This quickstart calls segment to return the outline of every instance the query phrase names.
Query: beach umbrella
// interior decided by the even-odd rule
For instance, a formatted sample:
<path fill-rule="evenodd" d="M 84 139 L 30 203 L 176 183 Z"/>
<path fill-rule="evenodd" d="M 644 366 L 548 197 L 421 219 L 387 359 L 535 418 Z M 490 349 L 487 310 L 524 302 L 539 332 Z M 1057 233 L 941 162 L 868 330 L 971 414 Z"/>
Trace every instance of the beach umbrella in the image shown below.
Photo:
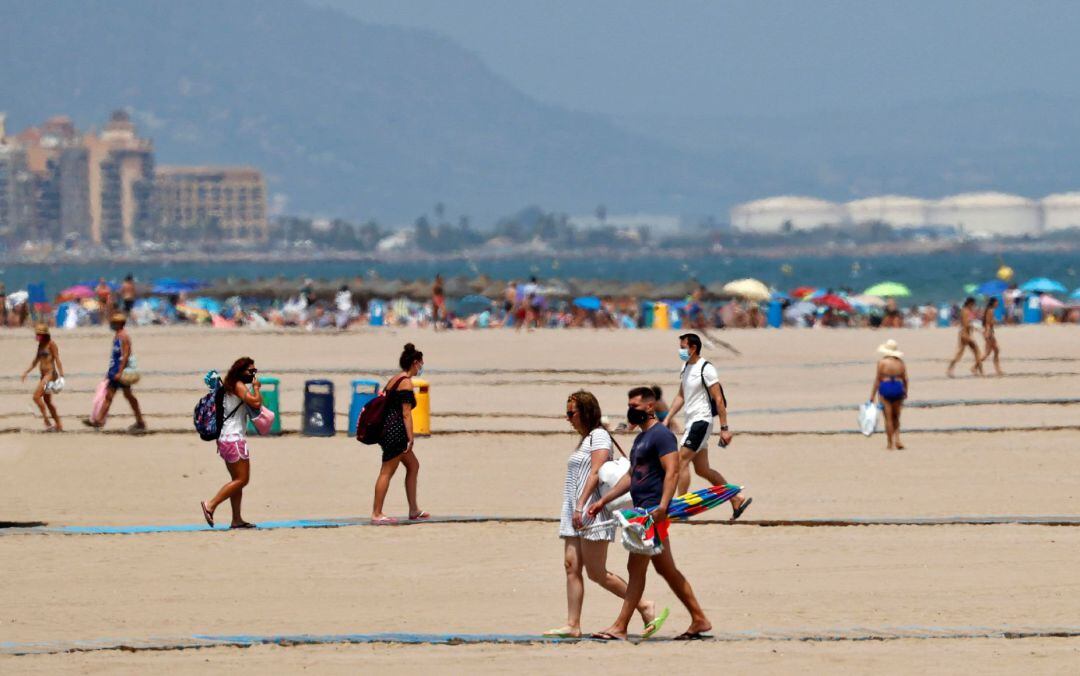
<path fill-rule="evenodd" d="M 583 296 L 573 299 L 573 305 L 582 309 L 592 311 L 599 310 L 602 306 L 601 300 L 595 296 Z"/>
<path fill-rule="evenodd" d="M 726 484 L 701 489 L 675 497 L 669 502 L 668 513 L 669 518 L 683 520 L 713 508 L 729 500 L 741 491 L 741 487 L 733 484 Z"/>
<path fill-rule="evenodd" d="M 1038 293 L 1066 293 L 1067 289 L 1060 283 L 1054 280 L 1043 277 L 1039 277 L 1030 280 L 1024 283 L 1020 288 L 1022 291 Z"/>
<path fill-rule="evenodd" d="M 791 290 L 790 293 L 793 298 L 803 299 L 817 291 L 817 287 L 807 286 L 800 286 Z"/>
<path fill-rule="evenodd" d="M 1041 310 L 1052 310 L 1064 307 L 1064 303 L 1051 295 L 1043 295 L 1040 300 Z"/>
<path fill-rule="evenodd" d="M 1076 288 L 1070 296 L 1070 298 L 1076 299 L 1080 299 L 1080 288 Z"/>
<path fill-rule="evenodd" d="M 451 303 L 455 313 L 459 315 L 469 315 L 474 314 L 491 309 L 493 300 L 485 296 L 477 294 L 471 294 Z"/>
<path fill-rule="evenodd" d="M 80 300 L 94 297 L 95 293 L 90 287 L 83 285 L 75 285 L 63 290 L 58 294 L 58 298 L 62 301 L 73 300 Z"/>
<path fill-rule="evenodd" d="M 886 281 L 877 284 L 865 290 L 862 295 L 885 297 L 904 297 L 912 295 L 910 291 L 905 285 L 896 282 Z"/>
<path fill-rule="evenodd" d="M 806 301 L 801 301 L 791 305 L 783 311 L 784 317 L 788 319 L 795 320 L 808 315 L 812 315 L 816 312 L 816 307 L 813 303 Z"/>
<path fill-rule="evenodd" d="M 189 301 L 187 306 L 194 308 L 200 309 L 212 314 L 220 314 L 222 307 L 220 302 L 214 299 L 207 297 L 199 297 Z"/>
<path fill-rule="evenodd" d="M 869 308 L 873 307 L 882 308 L 886 306 L 886 302 L 881 296 L 863 294 L 861 295 L 854 296 L 849 299 L 851 303 Z"/>
<path fill-rule="evenodd" d="M 771 299 L 771 294 L 767 286 L 762 282 L 758 280 L 749 278 L 728 282 L 723 288 L 724 291 L 732 296 L 755 302 L 765 301 Z"/>
<path fill-rule="evenodd" d="M 827 307 L 837 310 L 850 313 L 854 310 L 850 303 L 845 299 L 835 294 L 827 294 L 813 300 L 814 303 L 820 306 Z"/>
<path fill-rule="evenodd" d="M 985 296 L 994 296 L 999 295 L 1008 289 L 1008 283 L 1002 280 L 995 279 L 983 283 L 977 286 L 974 290 L 975 293 Z"/>

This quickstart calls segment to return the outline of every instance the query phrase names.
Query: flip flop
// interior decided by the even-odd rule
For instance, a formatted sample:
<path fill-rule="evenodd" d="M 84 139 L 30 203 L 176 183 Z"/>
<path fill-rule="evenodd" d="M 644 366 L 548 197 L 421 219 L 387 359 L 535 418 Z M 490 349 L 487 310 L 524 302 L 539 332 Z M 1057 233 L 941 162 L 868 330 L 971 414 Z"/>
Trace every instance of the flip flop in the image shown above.
<path fill-rule="evenodd" d="M 398 523 L 398 519 L 391 517 L 382 517 L 370 520 L 372 525 L 394 525 Z"/>
<path fill-rule="evenodd" d="M 642 639 L 649 639 L 661 629 L 668 618 L 670 612 L 669 608 L 664 608 L 661 613 L 650 622 L 645 624 L 645 628 L 642 634 Z"/>
<path fill-rule="evenodd" d="M 626 640 L 607 632 L 598 632 L 590 635 L 591 639 L 603 641 L 617 641 Z"/>
<path fill-rule="evenodd" d="M 687 631 L 677 636 L 672 640 L 677 641 L 693 641 L 711 638 L 712 637 L 702 632 L 691 632 Z"/>
<path fill-rule="evenodd" d="M 425 511 L 421 511 L 415 515 L 411 515 L 408 517 L 409 521 L 421 521 L 425 520 L 430 519 L 431 515 Z"/>
<path fill-rule="evenodd" d="M 205 520 L 210 527 L 210 528 L 214 528 L 215 526 L 212 513 L 207 509 L 205 502 L 200 502 L 201 509 Z"/>
<path fill-rule="evenodd" d="M 738 519 L 752 503 L 753 499 L 752 497 L 748 497 L 741 505 L 737 510 L 735 510 L 731 518 L 731 521 L 734 521 Z"/>
<path fill-rule="evenodd" d="M 246 522 L 242 522 L 241 524 L 235 525 L 231 525 L 229 529 L 256 529 L 257 525 L 252 523 Z"/>

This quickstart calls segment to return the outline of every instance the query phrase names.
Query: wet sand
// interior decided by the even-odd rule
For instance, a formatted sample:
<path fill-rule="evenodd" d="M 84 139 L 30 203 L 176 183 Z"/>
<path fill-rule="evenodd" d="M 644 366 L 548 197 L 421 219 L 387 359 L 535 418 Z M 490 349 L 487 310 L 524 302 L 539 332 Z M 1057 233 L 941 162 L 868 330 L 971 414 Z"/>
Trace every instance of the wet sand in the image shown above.
<path fill-rule="evenodd" d="M 337 386 L 338 425 L 345 427 L 351 378 L 386 379 L 406 339 L 424 349 L 432 388 L 433 436 L 419 441 L 421 505 L 437 515 L 557 517 L 566 457 L 576 441 L 561 416 L 566 395 L 581 386 L 595 391 L 614 423 L 625 408 L 625 390 L 640 383 L 658 383 L 673 397 L 677 385 L 676 332 L 421 333 L 398 329 L 333 335 L 150 329 L 132 331 L 144 379 L 137 388 L 154 434 L 139 437 L 81 430 L 77 422 L 107 361 L 108 335 L 97 330 L 58 335 L 70 388 L 57 400 L 71 434 L 45 435 L 28 409 L 30 384 L 16 378 L 32 355 L 31 335 L 0 334 L 0 460 L 1 521 L 43 521 L 54 527 L 199 523 L 198 501 L 209 497 L 227 477 L 211 446 L 190 431 L 190 411 L 201 392 L 201 374 L 250 353 L 263 374 L 280 376 L 285 428 L 298 428 L 303 380 L 329 376 Z M 689 645 L 660 641 L 637 648 L 588 644 L 439 646 L 339 645 L 0 656 L 3 671 L 198 669 L 211 665 L 247 673 L 284 669 L 489 672 L 522 669 L 543 673 L 614 663 L 622 656 L 659 667 L 722 659 L 734 668 L 777 673 L 798 669 L 946 673 L 973 667 L 983 672 L 1064 671 L 1079 656 L 1080 638 L 978 638 L 979 631 L 1078 626 L 1080 575 L 1074 567 L 1080 528 L 1025 525 L 774 527 L 722 523 L 731 511 L 724 505 L 705 516 L 713 525 L 675 527 L 672 548 L 721 636 L 746 633 L 744 640 Z M 713 464 L 756 498 L 747 521 L 1019 515 L 1080 516 L 1080 475 L 1073 457 L 1080 446 L 1080 342 L 1074 327 L 1002 328 L 1007 378 L 944 377 L 956 341 L 953 331 L 732 331 L 715 334 L 741 351 L 706 350 L 724 379 L 736 441 L 729 449 L 710 449 Z M 565 595 L 556 523 L 530 522 L 126 535 L 59 535 L 0 530 L 2 642 L 10 644 L 101 639 L 180 640 L 203 634 L 489 633 L 536 634 L 564 620 Z M 252 440 L 252 482 L 244 497 L 249 521 L 367 516 L 379 452 L 340 435 L 330 439 L 289 436 Z M 893 336 L 908 355 L 913 405 L 904 413 L 907 451 L 887 452 L 880 433 L 869 439 L 855 433 L 855 407 L 869 394 L 876 345 Z M 766 639 L 884 631 L 892 626 L 928 632 L 952 628 L 969 638 L 792 642 Z M 617 612 L 617 599 L 587 582 L 584 629 L 601 629 Z M 661 635 L 671 638 L 689 619 L 659 578 L 651 576 L 647 593 L 674 611 Z M 108 428 L 119 431 L 132 422 L 120 397 Z M 389 512 L 406 511 L 399 476 L 390 492 Z M 621 572 L 626 556 L 618 544 L 610 549 L 610 568 Z"/>

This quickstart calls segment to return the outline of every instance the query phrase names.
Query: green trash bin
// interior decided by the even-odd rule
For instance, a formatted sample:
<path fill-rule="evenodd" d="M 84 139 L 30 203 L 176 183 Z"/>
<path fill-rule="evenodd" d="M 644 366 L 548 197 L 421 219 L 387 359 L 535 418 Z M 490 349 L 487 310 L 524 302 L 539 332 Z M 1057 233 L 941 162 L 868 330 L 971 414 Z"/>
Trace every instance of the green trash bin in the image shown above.
<path fill-rule="evenodd" d="M 279 386 L 280 382 L 278 378 L 267 376 L 259 376 L 259 380 L 261 384 L 261 392 L 263 400 L 263 406 L 267 407 L 274 413 L 275 417 L 271 427 L 270 434 L 277 435 L 281 433 L 281 420 L 279 398 Z M 247 433 L 254 435 L 258 434 L 250 420 L 247 427 Z"/>

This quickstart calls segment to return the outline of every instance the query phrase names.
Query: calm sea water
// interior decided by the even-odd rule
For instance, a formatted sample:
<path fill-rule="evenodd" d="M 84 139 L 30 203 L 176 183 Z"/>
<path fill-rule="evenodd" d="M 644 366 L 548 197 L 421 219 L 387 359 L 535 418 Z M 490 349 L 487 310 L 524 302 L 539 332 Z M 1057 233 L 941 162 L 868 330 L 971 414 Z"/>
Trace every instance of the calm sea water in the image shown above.
<path fill-rule="evenodd" d="M 0 267 L 0 280 L 5 282 L 9 291 L 24 288 L 27 283 L 44 282 L 49 296 L 73 284 L 95 280 L 100 276 L 117 281 L 130 272 L 141 282 L 163 277 L 210 280 L 227 277 L 252 279 L 282 276 L 299 279 L 306 276 L 329 280 L 375 273 L 384 278 L 427 279 L 438 273 L 447 276 L 485 274 L 494 279 L 520 279 L 533 275 L 543 278 L 589 278 L 664 283 L 694 278 L 706 283 L 752 276 L 783 290 L 803 285 L 853 289 L 857 293 L 882 280 L 904 282 L 913 292 L 912 301 L 952 301 L 963 295 L 963 285 L 993 279 L 1002 260 L 1014 269 L 1020 282 L 1037 275 L 1058 280 L 1071 290 L 1080 287 L 1080 257 L 1075 253 L 1021 253 L 1005 255 L 949 253 L 870 258 L 853 256 L 801 257 L 779 260 L 707 255 L 691 259 L 666 259 L 660 256 L 625 260 L 541 257 L 484 261 L 453 260 L 398 263 L 324 261 L 256 263 L 252 262 L 108 263 L 46 265 L 12 264 Z"/>

